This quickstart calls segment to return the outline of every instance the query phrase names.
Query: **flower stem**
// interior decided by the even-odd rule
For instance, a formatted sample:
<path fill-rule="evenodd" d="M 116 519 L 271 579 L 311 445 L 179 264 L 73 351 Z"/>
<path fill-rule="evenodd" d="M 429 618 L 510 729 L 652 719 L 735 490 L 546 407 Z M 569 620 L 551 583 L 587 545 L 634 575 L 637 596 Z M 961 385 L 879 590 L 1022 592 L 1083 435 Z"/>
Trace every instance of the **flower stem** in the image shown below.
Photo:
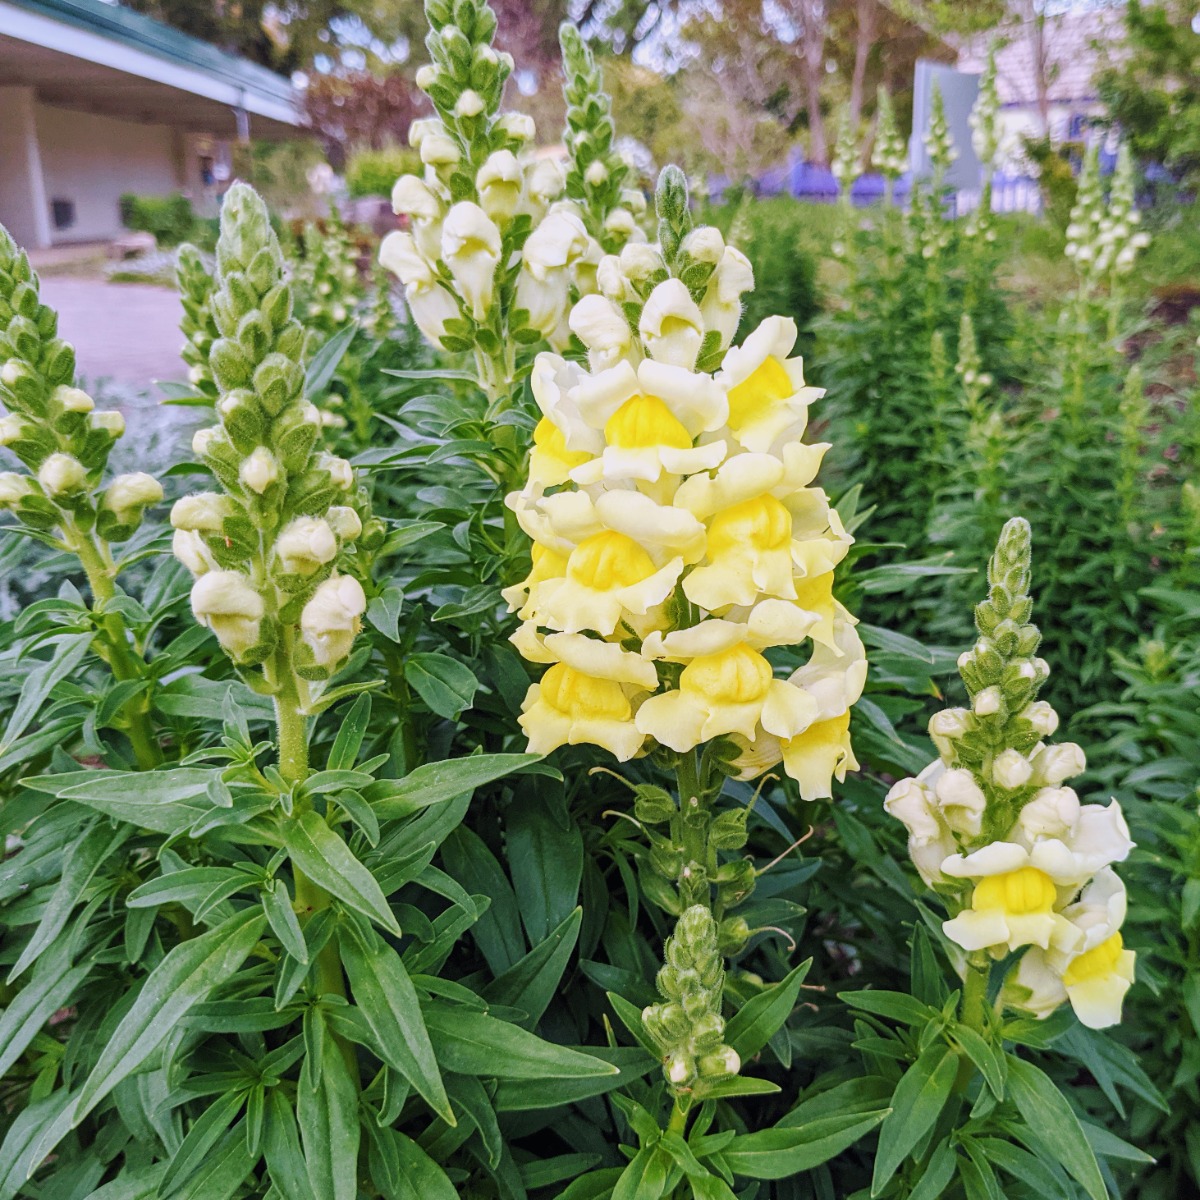
<path fill-rule="evenodd" d="M 112 601 L 115 595 L 114 570 L 107 544 L 100 544 L 93 535 L 83 534 L 73 523 L 63 529 L 66 542 L 79 559 L 88 579 L 95 607 L 100 607 Z M 102 655 L 108 663 L 116 679 L 123 682 L 143 679 L 145 662 L 130 647 L 124 620 L 118 612 L 108 612 L 98 618 L 98 625 L 105 641 Z M 149 771 L 162 763 L 162 752 L 154 733 L 145 693 L 139 693 L 126 700 L 121 710 L 127 722 L 127 731 L 139 768 Z"/>
<path fill-rule="evenodd" d="M 280 664 L 281 689 L 274 698 L 278 741 L 278 769 L 285 780 L 292 785 L 302 782 L 309 774 L 307 722 L 302 710 L 300 688 L 290 662 L 286 661 Z M 328 891 L 310 879 L 293 863 L 295 900 L 300 922 L 303 926 L 317 913 L 329 907 L 332 899 Z M 317 993 L 346 996 L 345 983 L 336 942 L 330 940 L 320 951 L 315 964 Z M 282 650 L 277 653 L 282 659 L 287 651 Z"/>

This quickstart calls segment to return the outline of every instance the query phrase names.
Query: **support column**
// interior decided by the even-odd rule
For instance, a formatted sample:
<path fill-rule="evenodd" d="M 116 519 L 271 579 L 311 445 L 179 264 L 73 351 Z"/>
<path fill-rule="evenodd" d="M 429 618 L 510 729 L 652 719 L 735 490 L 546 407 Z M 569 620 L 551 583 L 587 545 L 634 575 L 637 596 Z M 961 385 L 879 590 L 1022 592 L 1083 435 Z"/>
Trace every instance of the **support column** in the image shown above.
<path fill-rule="evenodd" d="M 24 86 L 0 86 L 0 162 L 5 166 L 0 172 L 0 222 L 6 226 L 19 244 L 26 249 L 43 249 L 50 247 L 53 238 L 41 162 L 35 117 L 35 96 L 33 88 Z"/>

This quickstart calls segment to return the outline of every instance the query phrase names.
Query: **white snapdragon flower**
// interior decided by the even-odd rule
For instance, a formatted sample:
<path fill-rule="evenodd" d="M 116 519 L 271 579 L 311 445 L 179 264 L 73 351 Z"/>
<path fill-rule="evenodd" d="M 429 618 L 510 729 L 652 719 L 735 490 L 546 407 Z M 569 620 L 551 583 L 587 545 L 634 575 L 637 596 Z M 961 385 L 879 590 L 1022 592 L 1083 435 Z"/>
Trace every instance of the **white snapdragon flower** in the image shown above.
<path fill-rule="evenodd" d="M 501 236 L 498 228 L 481 207 L 469 201 L 462 201 L 451 208 L 442 226 L 442 257 L 450 271 L 460 294 L 477 322 L 486 318 L 493 299 L 495 275 L 501 252 Z"/>

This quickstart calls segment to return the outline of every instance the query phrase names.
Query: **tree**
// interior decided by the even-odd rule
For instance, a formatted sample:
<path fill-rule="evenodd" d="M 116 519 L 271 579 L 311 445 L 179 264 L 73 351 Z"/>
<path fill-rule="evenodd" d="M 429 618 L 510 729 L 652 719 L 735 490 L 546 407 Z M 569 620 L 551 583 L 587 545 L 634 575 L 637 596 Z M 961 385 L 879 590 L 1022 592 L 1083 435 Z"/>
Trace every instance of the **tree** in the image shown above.
<path fill-rule="evenodd" d="M 1194 185 L 1200 178 L 1200 36 L 1192 29 L 1195 5 L 1174 0 L 1148 5 L 1131 0 L 1126 13 L 1127 49 L 1123 62 L 1112 63 L 1098 76 L 1098 91 L 1114 121 L 1140 161 L 1160 163 L 1172 171 L 1181 182 Z"/>

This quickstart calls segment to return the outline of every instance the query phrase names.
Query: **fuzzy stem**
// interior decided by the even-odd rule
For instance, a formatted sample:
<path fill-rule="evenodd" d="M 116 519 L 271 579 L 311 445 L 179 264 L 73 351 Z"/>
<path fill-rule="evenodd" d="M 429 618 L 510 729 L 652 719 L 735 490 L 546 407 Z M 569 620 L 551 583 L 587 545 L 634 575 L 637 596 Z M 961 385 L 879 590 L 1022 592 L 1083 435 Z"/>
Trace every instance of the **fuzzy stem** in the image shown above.
<path fill-rule="evenodd" d="M 285 661 L 278 673 L 283 685 L 274 698 L 278 741 L 278 765 L 280 773 L 289 784 L 301 783 L 309 773 L 307 722 L 301 707 L 301 690 L 290 663 Z M 325 889 L 311 880 L 293 864 L 296 905 L 301 923 L 306 924 L 316 913 L 330 907 L 331 895 Z M 347 995 L 336 942 L 330 940 L 320 952 L 315 964 L 318 994 Z M 287 650 L 281 650 L 278 656 L 283 657 Z"/>
<path fill-rule="evenodd" d="M 72 522 L 62 530 L 67 544 L 79 559 L 87 576 L 95 605 L 101 606 L 110 602 L 115 596 L 114 571 L 111 556 L 105 543 L 100 543 L 93 535 L 85 535 Z M 144 662 L 130 647 L 123 618 L 119 613 L 111 612 L 99 617 L 98 622 L 106 647 L 100 652 L 109 665 L 115 678 L 122 682 L 142 679 Z M 162 763 L 162 752 L 154 733 L 145 696 L 139 693 L 126 701 L 122 708 L 128 727 L 127 731 L 139 768 L 149 771 Z"/>

